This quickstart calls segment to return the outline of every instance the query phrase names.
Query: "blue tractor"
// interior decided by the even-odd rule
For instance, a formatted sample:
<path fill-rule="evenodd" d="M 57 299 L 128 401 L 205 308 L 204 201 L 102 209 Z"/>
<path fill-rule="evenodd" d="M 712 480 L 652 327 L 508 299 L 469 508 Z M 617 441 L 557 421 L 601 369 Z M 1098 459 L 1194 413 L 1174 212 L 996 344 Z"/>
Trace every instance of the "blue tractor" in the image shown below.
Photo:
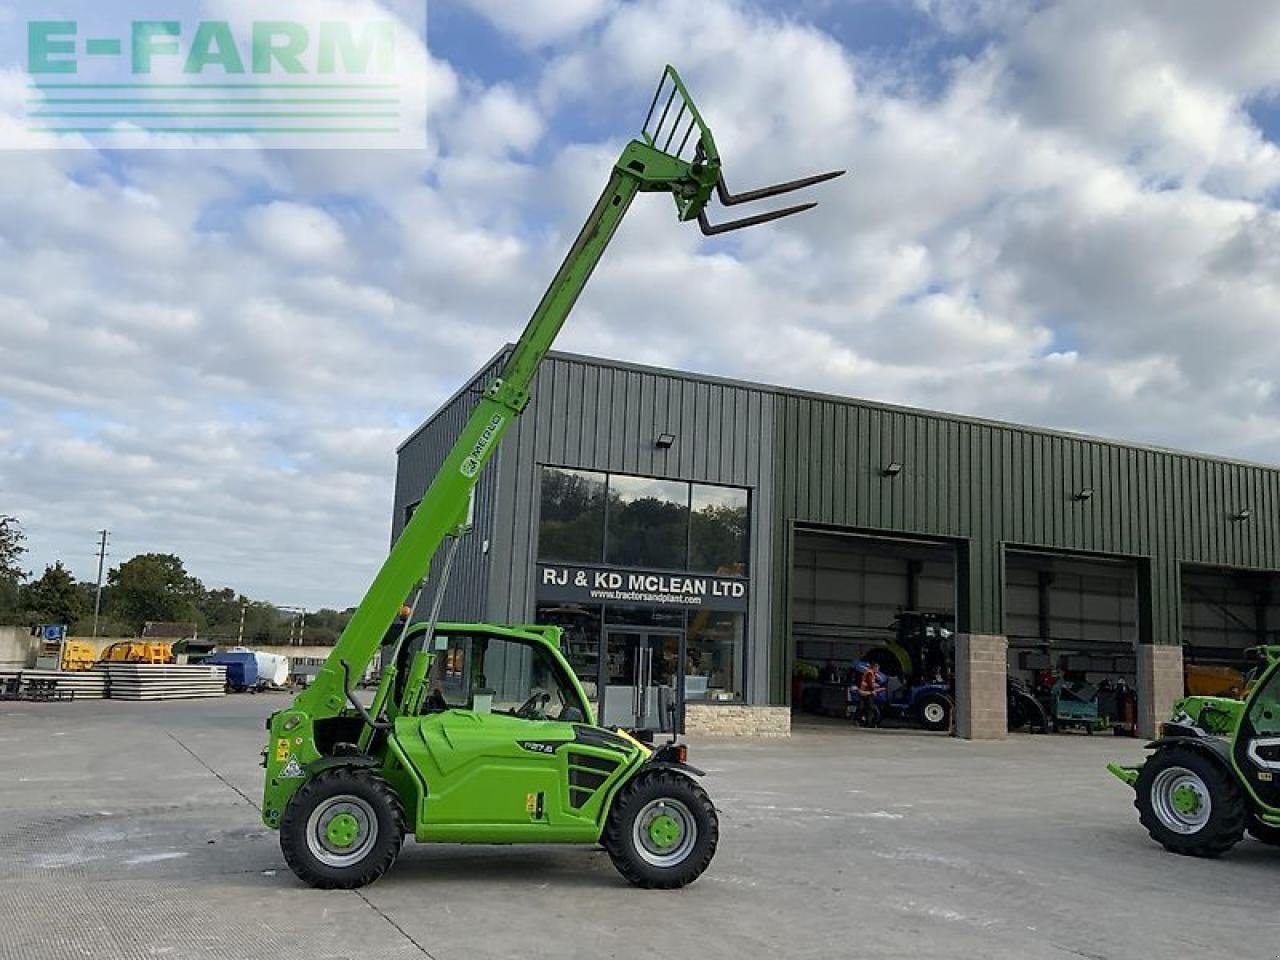
<path fill-rule="evenodd" d="M 954 712 L 954 705 L 949 684 L 936 682 L 911 685 L 877 670 L 875 685 L 877 690 L 869 704 L 857 703 L 853 716 L 864 726 L 879 726 L 884 719 L 894 720 L 914 724 L 931 731 L 945 731 L 950 729 Z M 860 685 L 863 674 L 872 668 L 867 660 L 859 660 L 854 663 L 854 672 L 859 684 L 850 690 L 856 691 Z M 854 696 L 861 698 L 855 691 Z"/>
<path fill-rule="evenodd" d="M 945 731 L 950 729 L 954 713 L 953 685 L 954 671 L 954 619 L 950 615 L 916 611 L 900 611 L 891 627 L 894 631 L 894 639 L 884 646 L 876 648 L 854 664 L 855 691 L 873 661 L 879 668 L 875 684 L 877 691 L 869 704 L 859 703 L 855 715 L 863 724 L 876 725 L 881 719 L 892 719 L 915 724 L 927 730 Z"/>

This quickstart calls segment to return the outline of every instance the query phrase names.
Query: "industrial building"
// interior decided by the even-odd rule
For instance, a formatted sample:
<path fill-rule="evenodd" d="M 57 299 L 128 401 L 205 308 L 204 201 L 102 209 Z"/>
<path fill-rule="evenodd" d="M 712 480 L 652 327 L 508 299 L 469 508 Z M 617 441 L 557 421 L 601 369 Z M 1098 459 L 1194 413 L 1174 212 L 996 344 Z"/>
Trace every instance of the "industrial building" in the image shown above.
<path fill-rule="evenodd" d="M 555 623 L 565 627 L 565 653 L 608 723 L 681 724 L 689 731 L 777 734 L 789 731 L 792 707 L 814 702 L 812 674 L 838 671 L 893 637 L 891 625 L 902 610 L 954 618 L 955 727 L 961 737 L 994 738 L 1006 733 L 1005 676 L 1034 680 L 1044 670 L 1064 671 L 1083 683 L 1137 687 L 1139 728 L 1149 733 L 1183 691 L 1185 663 L 1248 669 L 1246 650 L 1274 635 L 1280 623 L 1280 471 L 1270 467 L 1059 432 L 554 352 L 539 373 L 530 406 L 510 432 L 477 488 L 473 531 L 459 551 L 443 604 L 446 619 Z M 485 386 L 501 369 L 503 350 L 402 444 L 399 451 L 392 535 L 397 537 Z"/>

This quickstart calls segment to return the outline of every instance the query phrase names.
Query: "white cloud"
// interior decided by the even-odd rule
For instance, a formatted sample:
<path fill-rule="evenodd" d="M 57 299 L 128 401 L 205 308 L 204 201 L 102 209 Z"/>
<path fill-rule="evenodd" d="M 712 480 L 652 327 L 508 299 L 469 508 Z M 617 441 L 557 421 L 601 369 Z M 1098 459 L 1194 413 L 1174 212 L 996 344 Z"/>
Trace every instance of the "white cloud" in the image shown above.
<path fill-rule="evenodd" d="M 345 245 L 344 233 L 338 222 L 324 210 L 300 204 L 278 201 L 251 209 L 245 216 L 245 226 L 249 237 L 263 252 L 294 261 L 331 261 L 343 252 Z"/>
<path fill-rule="evenodd" d="M 507 86 L 496 86 L 480 92 L 466 110 L 458 112 L 453 118 L 447 133 L 452 152 L 462 154 L 499 155 L 508 151 L 524 152 L 535 146 L 543 131 L 542 119 L 532 105 L 523 100 Z"/>
<path fill-rule="evenodd" d="M 61 556 L 90 576 L 93 529 L 114 529 L 116 562 L 139 550 L 176 550 L 199 576 L 284 602 L 340 604 L 356 600 L 386 547 L 395 444 L 523 323 L 562 258 L 624 141 L 637 129 L 663 62 L 677 62 L 716 133 L 735 189 L 840 165 L 851 175 L 813 190 L 817 212 L 710 244 L 674 220 L 669 199 L 641 195 L 565 330 L 560 346 L 628 359 L 1271 460 L 1280 459 L 1275 317 L 1280 315 L 1280 175 L 1275 152 L 1242 108 L 1246 99 L 1280 84 L 1278 27 L 1269 5 L 1130 4 L 1097 18 L 1094 5 L 921 0 L 941 29 L 984 37 L 980 52 L 942 66 L 932 83 L 862 63 L 819 27 L 734 1 L 650 3 L 482 4 L 482 12 L 530 48 L 537 67 L 527 83 L 484 86 L 446 62 L 430 59 L 428 150 L 359 153 L 7 154 L 0 196 L 0 480 L 4 511 L 25 519 L 36 565 Z M 582 127 L 607 131 L 603 142 L 575 142 Z"/>
<path fill-rule="evenodd" d="M 524 0 L 516 4 L 508 0 L 465 0 L 469 5 L 500 28 L 527 44 L 538 45 L 565 40 L 599 20 L 616 5 L 612 0 Z"/>

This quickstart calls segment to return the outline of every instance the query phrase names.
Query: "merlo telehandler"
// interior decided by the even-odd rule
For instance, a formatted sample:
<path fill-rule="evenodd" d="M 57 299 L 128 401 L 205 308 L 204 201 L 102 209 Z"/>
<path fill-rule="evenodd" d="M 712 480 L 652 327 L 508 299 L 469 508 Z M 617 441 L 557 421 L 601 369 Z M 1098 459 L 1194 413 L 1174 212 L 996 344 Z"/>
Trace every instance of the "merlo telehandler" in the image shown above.
<path fill-rule="evenodd" d="M 269 719 L 262 818 L 279 833 L 284 857 L 301 880 L 321 888 L 356 888 L 380 878 L 399 854 L 406 831 L 420 842 L 602 844 L 624 878 L 642 887 L 676 888 L 695 880 L 710 864 L 719 838 L 717 813 L 675 737 L 653 749 L 640 732 L 603 727 L 561 651 L 558 627 L 438 623 L 444 589 L 459 541 L 467 531 L 473 488 L 512 421 L 526 408 L 536 372 L 637 193 L 670 193 L 680 222 L 697 221 L 706 236 L 752 226 L 811 209 L 812 202 L 713 225 L 705 212 L 713 194 L 726 206 L 774 197 L 837 177 L 841 170 L 734 195 L 726 186 L 715 141 L 675 69 L 666 67 L 639 138 L 625 146 L 597 203 L 497 378 L 487 388 L 324 665 L 307 689 Z M 427 618 L 416 616 L 432 561 L 447 541 Z M 366 706 L 353 691 L 381 648 L 377 689 Z M 406 600 L 412 611 L 398 631 L 392 625 Z"/>
<path fill-rule="evenodd" d="M 1218 857 L 1233 848 L 1247 833 L 1268 844 L 1280 846 L 1280 645 L 1257 648 L 1265 663 L 1246 700 L 1192 695 L 1175 704 L 1173 720 L 1163 725 L 1160 738 L 1147 746 L 1155 752 L 1141 766 L 1108 765 L 1109 771 L 1134 788 L 1139 819 L 1152 838 L 1174 853 L 1202 857 Z"/>

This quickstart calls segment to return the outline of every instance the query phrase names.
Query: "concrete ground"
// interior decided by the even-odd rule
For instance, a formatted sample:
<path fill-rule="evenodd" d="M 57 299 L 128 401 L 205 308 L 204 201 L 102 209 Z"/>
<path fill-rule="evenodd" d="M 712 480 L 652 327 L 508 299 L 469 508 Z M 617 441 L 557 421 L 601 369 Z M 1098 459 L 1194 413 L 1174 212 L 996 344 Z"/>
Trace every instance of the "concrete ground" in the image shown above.
<path fill-rule="evenodd" d="M 706 876 L 682 892 L 645 892 L 626 887 L 601 851 L 578 848 L 473 848 L 408 846 L 385 879 L 361 892 L 319 892 L 302 886 L 283 864 L 275 838 L 256 818 L 264 718 L 283 696 L 239 697 L 193 703 L 0 704 L 0 957 L 337 958 L 588 958 L 627 957 L 1106 958 L 1193 957 L 1273 960 L 1280 952 L 1280 851 L 1249 840 L 1216 863 L 1176 858 L 1152 844 L 1136 822 L 1128 791 L 1102 769 L 1106 759 L 1141 757 L 1139 743 L 1105 737 L 1019 737 L 1004 743 L 977 744 L 903 731 L 856 731 L 840 725 L 806 725 L 788 742 L 693 742 L 691 760 L 709 770 L 705 783 L 721 810 L 721 847 Z"/>

